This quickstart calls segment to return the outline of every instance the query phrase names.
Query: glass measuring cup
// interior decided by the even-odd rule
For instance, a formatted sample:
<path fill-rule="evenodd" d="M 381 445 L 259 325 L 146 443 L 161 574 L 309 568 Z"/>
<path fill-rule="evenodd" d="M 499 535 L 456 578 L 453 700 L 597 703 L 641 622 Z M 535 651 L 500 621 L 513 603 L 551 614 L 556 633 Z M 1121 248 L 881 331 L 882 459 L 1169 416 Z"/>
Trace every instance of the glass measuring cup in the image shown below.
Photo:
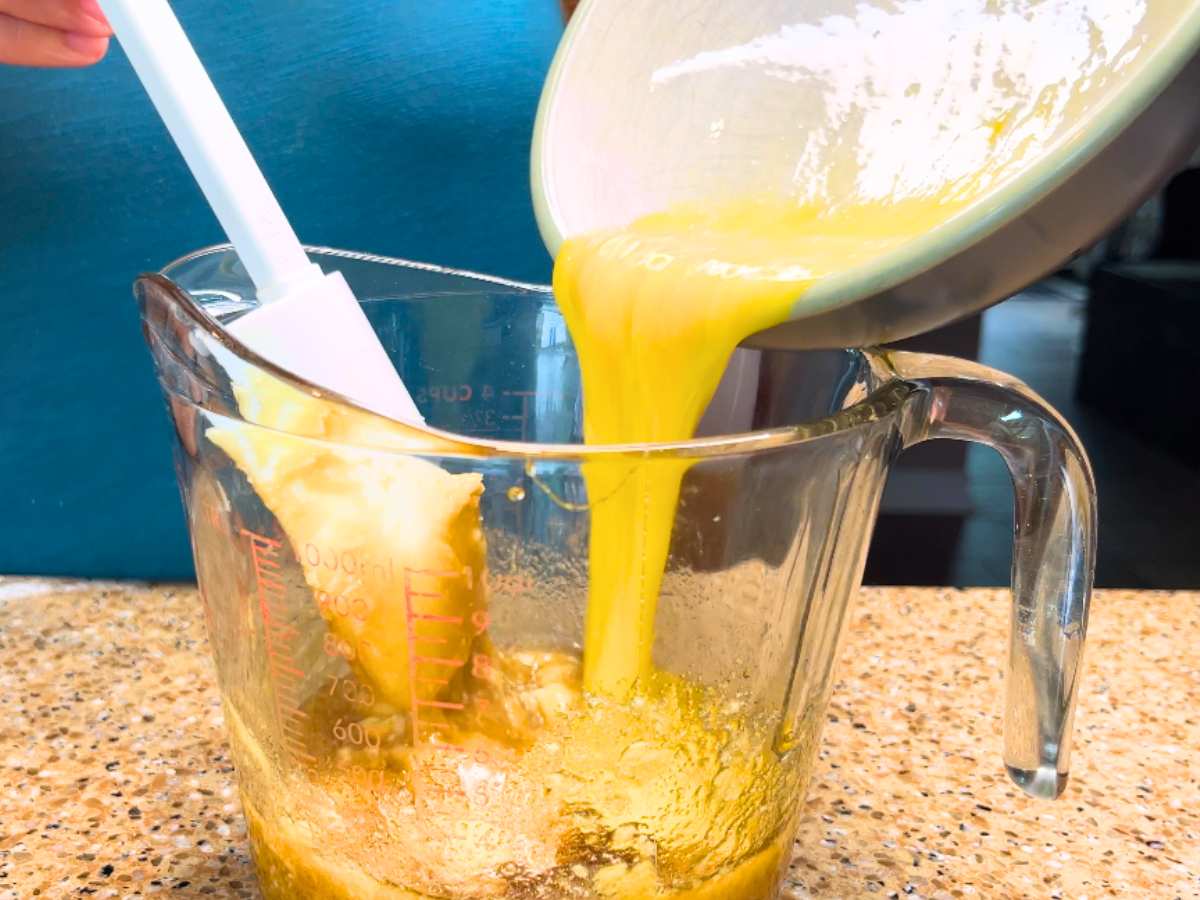
<path fill-rule="evenodd" d="M 219 323 L 253 307 L 253 287 L 227 247 L 198 252 L 136 283 L 144 326 L 178 438 L 176 460 L 239 781 L 260 877 L 267 897 L 774 897 L 777 893 L 819 738 L 847 603 L 857 587 L 888 467 L 903 448 L 934 437 L 977 441 L 997 448 L 1012 470 L 1016 494 L 1013 629 L 1008 671 L 1004 761 L 1013 779 L 1032 795 L 1056 797 L 1067 779 L 1073 704 L 1086 624 L 1095 546 L 1094 490 L 1087 458 L 1063 420 L 1018 381 L 972 363 L 908 353 L 739 351 L 696 439 L 671 446 L 581 447 L 578 369 L 563 321 L 546 289 L 359 254 L 313 250 L 314 260 L 347 276 L 435 434 L 411 433 L 274 369 L 229 337 Z M 636 578 L 659 579 L 645 675 L 630 691 L 585 691 L 581 651 L 597 616 L 586 599 L 606 560 L 588 559 L 591 511 L 603 503 L 636 502 L 646 483 L 680 478 L 664 573 L 645 563 Z M 598 471 L 613 493 L 589 498 L 586 480 Z"/>

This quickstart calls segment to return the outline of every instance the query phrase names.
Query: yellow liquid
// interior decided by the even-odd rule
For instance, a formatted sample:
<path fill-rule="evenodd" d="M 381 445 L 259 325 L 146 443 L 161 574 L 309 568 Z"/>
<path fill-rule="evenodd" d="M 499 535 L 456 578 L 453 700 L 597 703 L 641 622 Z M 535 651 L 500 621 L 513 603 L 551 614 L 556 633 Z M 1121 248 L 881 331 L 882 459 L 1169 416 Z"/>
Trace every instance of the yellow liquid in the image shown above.
<path fill-rule="evenodd" d="M 737 344 L 751 334 L 787 320 L 811 284 L 879 257 L 948 218 L 957 203 L 949 197 L 935 197 L 898 203 L 849 206 L 834 211 L 751 199 L 715 207 L 683 207 L 645 217 L 628 227 L 567 241 L 557 257 L 553 288 L 577 349 L 582 373 L 585 440 L 599 444 L 679 441 L 691 438 Z M 591 509 L 589 593 L 584 651 L 584 688 L 589 691 L 620 698 L 651 673 L 654 615 L 685 463 L 624 469 L 610 463 L 585 466 Z"/>
<path fill-rule="evenodd" d="M 445 714 L 441 740 L 412 746 L 402 715 L 377 710 L 367 726 L 374 739 L 371 747 L 336 747 L 329 739 L 329 724 L 356 714 L 342 698 L 317 697 L 306 706 L 309 749 L 332 761 L 281 787 L 263 753 L 234 713 L 229 719 L 264 896 L 271 898 L 317 897 L 326 900 L 437 897 L 584 897 L 766 900 L 778 882 L 802 785 L 799 768 L 782 764 L 770 750 L 770 723 L 740 715 L 722 698 L 674 678 L 659 676 L 652 694 L 636 705 L 583 697 L 577 659 L 558 653 L 517 652 L 498 655 L 502 683 L 466 686 L 474 701 L 468 710 Z"/>
<path fill-rule="evenodd" d="M 414 457 L 355 450 L 358 443 L 408 448 L 412 435 L 258 377 L 238 390 L 242 416 L 271 430 L 217 427 L 206 434 L 234 460 L 283 529 L 332 638 L 347 650 L 352 690 L 304 698 L 305 747 L 316 764 L 278 766 L 231 707 L 229 718 L 264 892 L 271 898 L 582 897 L 764 900 L 773 895 L 786 862 L 792 818 L 807 781 L 812 742 L 779 759 L 772 749 L 773 721 L 748 718 L 730 698 L 654 670 L 651 658 L 656 607 L 684 465 L 585 465 L 591 521 L 589 591 L 582 659 L 491 645 L 487 634 L 486 551 L 479 511 L 481 476 L 452 474 Z M 811 283 L 885 253 L 949 215 L 948 202 L 935 199 L 831 211 L 746 201 L 714 209 L 682 208 L 565 244 L 555 267 L 554 288 L 578 351 L 584 387 L 585 437 L 591 444 L 672 441 L 690 438 L 736 345 L 747 335 L 785 320 Z M 430 619 L 424 631 L 446 657 L 489 660 L 486 672 L 464 665 L 433 685 L 416 679 L 404 605 L 396 600 L 400 567 L 424 571 L 425 614 L 476 624 L 471 630 Z M 410 723 L 415 705 L 438 716 L 422 741 Z"/>

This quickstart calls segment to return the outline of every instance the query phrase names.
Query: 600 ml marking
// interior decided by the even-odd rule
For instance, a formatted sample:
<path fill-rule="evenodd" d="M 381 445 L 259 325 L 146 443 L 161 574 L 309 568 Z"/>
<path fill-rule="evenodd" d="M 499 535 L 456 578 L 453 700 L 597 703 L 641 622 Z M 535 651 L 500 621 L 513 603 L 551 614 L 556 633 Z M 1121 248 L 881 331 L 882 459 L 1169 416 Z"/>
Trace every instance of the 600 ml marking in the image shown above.
<path fill-rule="evenodd" d="M 256 597 L 264 631 L 265 646 L 274 689 L 274 708 L 276 720 L 286 751 L 295 761 L 312 765 L 317 759 L 306 748 L 304 722 L 309 716 L 300 709 L 300 685 L 304 674 L 296 663 L 290 647 L 300 634 L 287 620 L 283 604 L 287 589 L 280 578 L 282 542 L 242 528 L 241 533 L 247 540 L 254 569 Z"/>

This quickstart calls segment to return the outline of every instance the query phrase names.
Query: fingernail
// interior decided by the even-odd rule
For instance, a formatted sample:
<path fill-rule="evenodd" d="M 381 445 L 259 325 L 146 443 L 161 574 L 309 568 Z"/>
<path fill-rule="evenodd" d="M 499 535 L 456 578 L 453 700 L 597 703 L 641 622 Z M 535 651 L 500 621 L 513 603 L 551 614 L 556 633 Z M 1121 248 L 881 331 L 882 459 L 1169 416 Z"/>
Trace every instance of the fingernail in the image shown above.
<path fill-rule="evenodd" d="M 64 42 L 67 47 L 75 53 L 88 59 L 99 59 L 105 55 L 110 38 L 82 34 L 75 32 L 65 33 Z"/>
<path fill-rule="evenodd" d="M 79 0 L 79 6 L 84 15 L 98 23 L 106 34 L 112 34 L 111 27 L 107 20 L 99 3 L 98 0 Z"/>

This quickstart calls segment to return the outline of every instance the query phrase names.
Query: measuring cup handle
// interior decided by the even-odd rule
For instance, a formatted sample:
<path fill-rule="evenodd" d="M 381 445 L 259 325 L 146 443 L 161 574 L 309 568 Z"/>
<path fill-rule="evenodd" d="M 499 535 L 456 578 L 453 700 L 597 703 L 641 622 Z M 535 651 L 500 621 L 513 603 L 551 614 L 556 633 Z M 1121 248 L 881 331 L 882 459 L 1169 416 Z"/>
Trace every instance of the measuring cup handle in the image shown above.
<path fill-rule="evenodd" d="M 1014 483 L 1015 517 L 1012 580 L 1013 610 L 1008 667 L 1004 759 L 1011 778 L 1030 796 L 1057 798 L 1068 778 L 1073 714 L 1093 580 L 1096 543 L 1096 493 L 1090 463 L 1076 435 L 1057 412 L 1021 381 L 976 363 L 926 354 L 895 352 L 886 355 L 896 373 L 915 386 L 906 424 L 906 445 L 943 438 L 975 442 L 994 448 L 1005 460 Z"/>

